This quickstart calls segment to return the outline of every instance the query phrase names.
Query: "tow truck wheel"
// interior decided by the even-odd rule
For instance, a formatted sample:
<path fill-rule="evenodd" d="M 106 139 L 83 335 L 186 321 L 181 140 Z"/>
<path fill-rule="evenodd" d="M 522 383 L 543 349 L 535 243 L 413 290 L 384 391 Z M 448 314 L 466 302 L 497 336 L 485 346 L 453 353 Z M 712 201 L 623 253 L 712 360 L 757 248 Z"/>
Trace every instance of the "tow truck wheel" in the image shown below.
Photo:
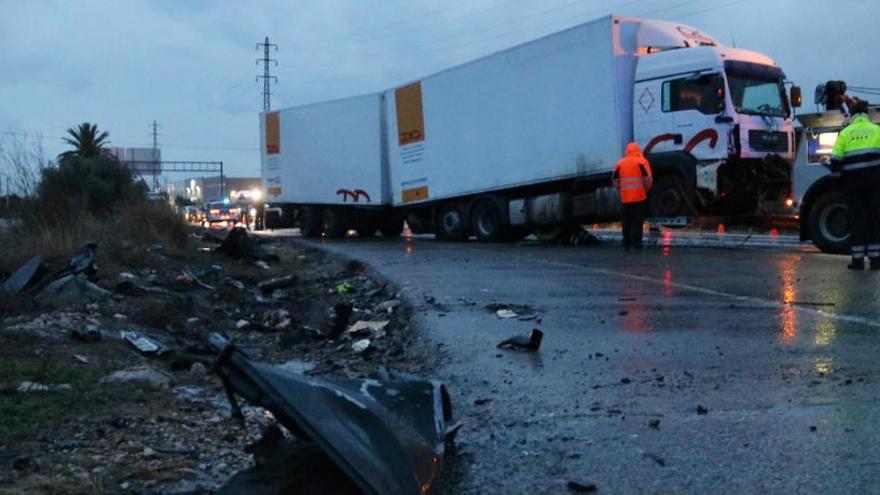
<path fill-rule="evenodd" d="M 301 233 L 304 237 L 316 238 L 321 236 L 323 227 L 322 224 L 322 213 L 320 208 L 316 207 L 305 207 L 300 211 L 301 217 L 300 223 Z"/>
<path fill-rule="evenodd" d="M 438 239 L 446 241 L 465 241 L 468 236 L 468 232 L 465 209 L 458 203 L 452 202 L 448 202 L 440 208 L 437 219 L 436 234 Z"/>
<path fill-rule="evenodd" d="M 819 197 L 809 209 L 808 228 L 810 237 L 814 245 L 824 252 L 838 254 L 846 254 L 849 250 L 849 227 L 847 217 L 847 207 L 842 196 L 828 192 Z"/>
<path fill-rule="evenodd" d="M 667 175 L 658 178 L 649 193 L 648 198 L 651 216 L 663 218 L 685 216 L 689 216 L 693 214 L 691 210 L 687 196 L 681 180 L 676 175 Z"/>
<path fill-rule="evenodd" d="M 505 224 L 503 216 L 496 202 L 490 199 L 479 200 L 472 210 L 471 224 L 474 235 L 482 242 L 498 242 L 507 240 L 509 226 Z"/>
<path fill-rule="evenodd" d="M 334 208 L 325 208 L 321 216 L 322 220 L 323 233 L 330 238 L 344 238 L 348 229 L 348 227 L 344 213 Z"/>

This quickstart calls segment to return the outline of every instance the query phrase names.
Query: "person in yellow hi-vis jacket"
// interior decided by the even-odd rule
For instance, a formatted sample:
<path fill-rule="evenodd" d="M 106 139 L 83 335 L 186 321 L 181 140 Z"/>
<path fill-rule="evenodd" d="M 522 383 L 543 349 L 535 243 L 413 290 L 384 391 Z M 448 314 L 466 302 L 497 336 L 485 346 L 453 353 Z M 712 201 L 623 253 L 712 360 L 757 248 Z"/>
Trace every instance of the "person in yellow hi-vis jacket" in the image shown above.
<path fill-rule="evenodd" d="M 859 100 L 850 107 L 852 118 L 850 124 L 840 131 L 832 151 L 831 167 L 832 175 L 837 178 L 845 194 L 850 232 L 850 244 L 852 259 L 847 268 L 855 270 L 863 270 L 865 266 L 864 259 L 866 255 L 870 260 L 870 270 L 880 270 L 880 127 L 869 120 L 867 102 Z"/>

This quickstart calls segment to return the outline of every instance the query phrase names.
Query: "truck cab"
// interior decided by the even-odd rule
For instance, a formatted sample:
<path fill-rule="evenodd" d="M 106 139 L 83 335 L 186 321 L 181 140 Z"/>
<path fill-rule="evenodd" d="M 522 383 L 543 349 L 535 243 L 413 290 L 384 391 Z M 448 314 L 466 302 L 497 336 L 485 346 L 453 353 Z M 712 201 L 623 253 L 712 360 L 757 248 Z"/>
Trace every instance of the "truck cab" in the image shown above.
<path fill-rule="evenodd" d="M 655 171 L 655 189 L 650 198 L 653 215 L 663 217 L 687 216 L 697 212 L 725 213 L 750 211 L 758 215 L 782 210 L 790 192 L 790 163 L 794 156 L 794 139 L 791 104 L 784 88 L 785 75 L 772 59 L 757 52 L 721 46 L 718 42 L 692 28 L 659 21 L 652 21 L 641 26 L 633 96 L 633 139 L 642 146 Z"/>

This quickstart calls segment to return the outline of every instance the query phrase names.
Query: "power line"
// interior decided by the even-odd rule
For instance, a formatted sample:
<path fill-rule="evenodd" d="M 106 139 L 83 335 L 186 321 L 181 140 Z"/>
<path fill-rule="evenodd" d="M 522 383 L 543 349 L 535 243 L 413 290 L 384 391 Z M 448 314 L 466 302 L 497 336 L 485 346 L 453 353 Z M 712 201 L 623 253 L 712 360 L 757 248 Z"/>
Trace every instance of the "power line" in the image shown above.
<path fill-rule="evenodd" d="M 256 81 L 263 80 L 263 111 L 270 111 L 270 97 L 271 93 L 270 88 L 270 83 L 273 79 L 277 83 L 278 79 L 270 74 L 270 62 L 274 62 L 275 66 L 279 66 L 277 60 L 269 58 L 270 47 L 273 47 L 277 53 L 278 45 L 269 43 L 269 39 L 267 35 L 263 43 L 258 43 L 255 48 L 258 49 L 262 46 L 264 50 L 264 55 L 262 59 L 257 59 L 257 63 L 263 62 L 264 66 L 264 74 L 256 76 Z"/>

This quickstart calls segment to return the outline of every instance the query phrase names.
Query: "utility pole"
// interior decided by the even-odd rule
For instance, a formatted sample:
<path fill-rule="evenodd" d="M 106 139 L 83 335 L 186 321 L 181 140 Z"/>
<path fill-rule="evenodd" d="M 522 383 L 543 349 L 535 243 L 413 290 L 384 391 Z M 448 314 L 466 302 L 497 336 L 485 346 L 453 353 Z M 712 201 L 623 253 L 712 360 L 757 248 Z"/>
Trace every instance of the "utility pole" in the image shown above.
<path fill-rule="evenodd" d="M 157 193 L 160 185 L 159 180 L 159 170 L 158 168 L 160 165 L 158 143 L 158 128 L 159 126 L 155 120 L 151 123 L 152 149 L 152 165 L 153 187 Z"/>
<path fill-rule="evenodd" d="M 269 38 L 265 37 L 264 43 L 257 43 L 256 48 L 258 51 L 262 46 L 264 53 L 263 58 L 255 60 L 258 65 L 261 61 L 264 66 L 264 74 L 256 76 L 256 81 L 259 82 L 262 78 L 263 82 L 263 111 L 270 111 L 270 97 L 271 93 L 270 88 L 270 83 L 273 79 L 277 84 L 278 79 L 270 74 L 270 63 L 274 63 L 275 67 L 279 66 L 277 60 L 269 58 L 270 48 L 273 46 L 276 52 L 278 49 L 278 45 L 269 43 Z"/>

